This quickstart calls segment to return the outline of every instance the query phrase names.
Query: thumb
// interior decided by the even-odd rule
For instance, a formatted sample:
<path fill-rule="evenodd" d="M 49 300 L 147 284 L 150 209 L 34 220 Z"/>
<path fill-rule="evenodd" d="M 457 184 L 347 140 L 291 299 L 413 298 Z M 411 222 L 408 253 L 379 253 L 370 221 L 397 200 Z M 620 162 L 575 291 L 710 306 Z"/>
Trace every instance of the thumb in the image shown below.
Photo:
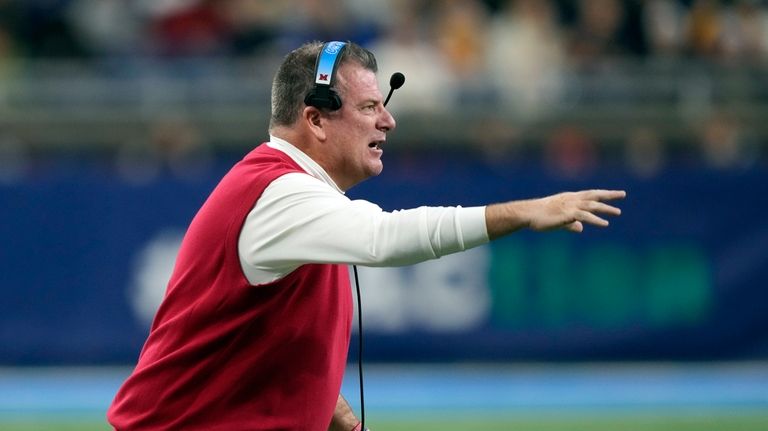
<path fill-rule="evenodd" d="M 583 226 L 581 222 L 580 221 L 576 221 L 569 224 L 565 225 L 565 229 L 569 230 L 569 231 L 577 233 L 581 233 L 583 230 Z"/>

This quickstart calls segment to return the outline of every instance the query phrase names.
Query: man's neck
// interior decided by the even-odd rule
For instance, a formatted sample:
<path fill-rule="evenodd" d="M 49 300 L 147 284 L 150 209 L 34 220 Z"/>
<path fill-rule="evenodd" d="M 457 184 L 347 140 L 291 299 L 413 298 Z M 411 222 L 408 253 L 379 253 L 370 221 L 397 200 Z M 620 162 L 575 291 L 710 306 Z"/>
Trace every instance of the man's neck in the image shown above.
<path fill-rule="evenodd" d="M 334 187 L 338 189 L 343 193 L 352 186 L 346 187 L 334 175 L 330 165 L 327 161 L 324 153 L 320 151 L 321 145 L 313 145 L 314 140 L 314 136 L 308 136 L 293 128 L 283 127 L 270 128 L 270 135 L 280 139 L 289 143 L 308 157 L 323 170 L 332 182 Z"/>
<path fill-rule="evenodd" d="M 290 157 L 304 170 L 309 174 L 328 184 L 342 194 L 345 190 L 340 187 L 324 166 L 316 159 L 312 155 L 307 153 L 294 143 L 280 136 L 271 133 L 269 146 L 286 154 Z"/>

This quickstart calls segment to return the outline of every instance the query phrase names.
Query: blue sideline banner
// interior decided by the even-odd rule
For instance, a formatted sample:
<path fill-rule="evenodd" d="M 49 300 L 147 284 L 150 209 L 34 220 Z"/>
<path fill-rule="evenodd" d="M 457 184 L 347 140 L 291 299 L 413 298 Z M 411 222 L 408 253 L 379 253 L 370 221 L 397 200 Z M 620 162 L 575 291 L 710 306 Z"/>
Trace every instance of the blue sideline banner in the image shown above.
<path fill-rule="evenodd" d="M 521 232 L 480 248 L 409 267 L 360 269 L 368 361 L 646 360 L 768 359 L 768 200 L 763 195 L 768 185 L 768 171 L 719 172 L 695 168 L 671 169 L 655 177 L 641 178 L 610 166 L 578 178 L 561 177 L 538 168 L 512 164 L 494 164 L 459 156 L 388 156 L 384 174 L 351 190 L 350 197 L 370 199 L 388 210 L 424 205 L 473 205 L 547 195 L 559 191 L 598 187 L 627 189 L 630 197 L 619 205 L 625 213 L 607 229 L 587 228 L 583 234 Z M 0 185 L 0 365 L 134 363 L 168 278 L 184 229 L 230 163 L 223 163 L 191 178 L 179 178 L 166 174 L 141 182 L 126 180 L 104 166 L 50 167 Z"/>

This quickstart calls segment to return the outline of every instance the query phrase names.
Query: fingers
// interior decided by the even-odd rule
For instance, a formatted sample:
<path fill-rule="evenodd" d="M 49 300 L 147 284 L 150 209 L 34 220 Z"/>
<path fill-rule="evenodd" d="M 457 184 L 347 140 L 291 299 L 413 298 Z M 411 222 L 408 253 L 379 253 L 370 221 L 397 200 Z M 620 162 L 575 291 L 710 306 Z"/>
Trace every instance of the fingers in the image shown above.
<path fill-rule="evenodd" d="M 618 208 L 601 202 L 595 201 L 589 201 L 583 209 L 593 213 L 601 213 L 609 215 L 617 216 L 621 215 L 621 210 Z"/>
<path fill-rule="evenodd" d="M 588 211 L 578 211 L 576 217 L 577 215 L 577 221 L 585 222 L 596 226 L 605 227 L 609 225 L 608 221 Z"/>
<path fill-rule="evenodd" d="M 601 190 L 597 189 L 580 192 L 582 202 L 576 206 L 578 209 L 574 215 L 575 221 L 569 224 L 565 225 L 566 229 L 573 232 L 583 232 L 583 223 L 601 227 L 605 227 L 609 226 L 609 221 L 596 214 L 603 214 L 613 216 L 620 216 L 622 211 L 618 208 L 600 201 L 622 199 L 626 196 L 626 192 L 622 190 Z"/>
<path fill-rule="evenodd" d="M 623 213 L 618 207 L 602 202 L 617 199 L 622 199 L 627 196 L 625 190 L 610 190 L 594 189 L 575 192 L 565 192 L 543 198 L 522 202 L 529 205 L 527 226 L 536 231 L 544 231 L 554 229 L 563 229 L 573 232 L 582 232 L 586 223 L 599 227 L 608 227 L 609 223 L 605 216 L 618 216 Z"/>
<path fill-rule="evenodd" d="M 602 201 L 611 200 L 622 199 L 626 197 L 626 191 L 622 190 L 610 190 L 595 189 L 591 190 L 583 191 L 585 199 L 596 201 Z"/>

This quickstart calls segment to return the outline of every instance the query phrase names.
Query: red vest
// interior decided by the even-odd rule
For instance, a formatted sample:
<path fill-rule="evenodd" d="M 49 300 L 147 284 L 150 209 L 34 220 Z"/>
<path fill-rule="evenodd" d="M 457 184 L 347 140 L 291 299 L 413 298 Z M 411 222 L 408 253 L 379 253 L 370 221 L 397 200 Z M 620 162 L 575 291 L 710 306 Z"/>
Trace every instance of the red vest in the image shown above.
<path fill-rule="evenodd" d="M 250 285 L 242 271 L 238 255 L 238 237 L 246 217 L 267 186 L 276 178 L 289 172 L 303 172 L 295 162 L 282 152 L 261 145 L 251 152 L 224 177 L 194 218 L 184 238 L 164 300 L 157 313 L 135 369 L 118 392 L 108 412 L 109 422 L 118 430 L 327 430 L 337 401 L 345 366 L 350 333 L 352 306 L 348 270 L 345 265 L 306 264 L 276 282 L 257 286 Z"/>

